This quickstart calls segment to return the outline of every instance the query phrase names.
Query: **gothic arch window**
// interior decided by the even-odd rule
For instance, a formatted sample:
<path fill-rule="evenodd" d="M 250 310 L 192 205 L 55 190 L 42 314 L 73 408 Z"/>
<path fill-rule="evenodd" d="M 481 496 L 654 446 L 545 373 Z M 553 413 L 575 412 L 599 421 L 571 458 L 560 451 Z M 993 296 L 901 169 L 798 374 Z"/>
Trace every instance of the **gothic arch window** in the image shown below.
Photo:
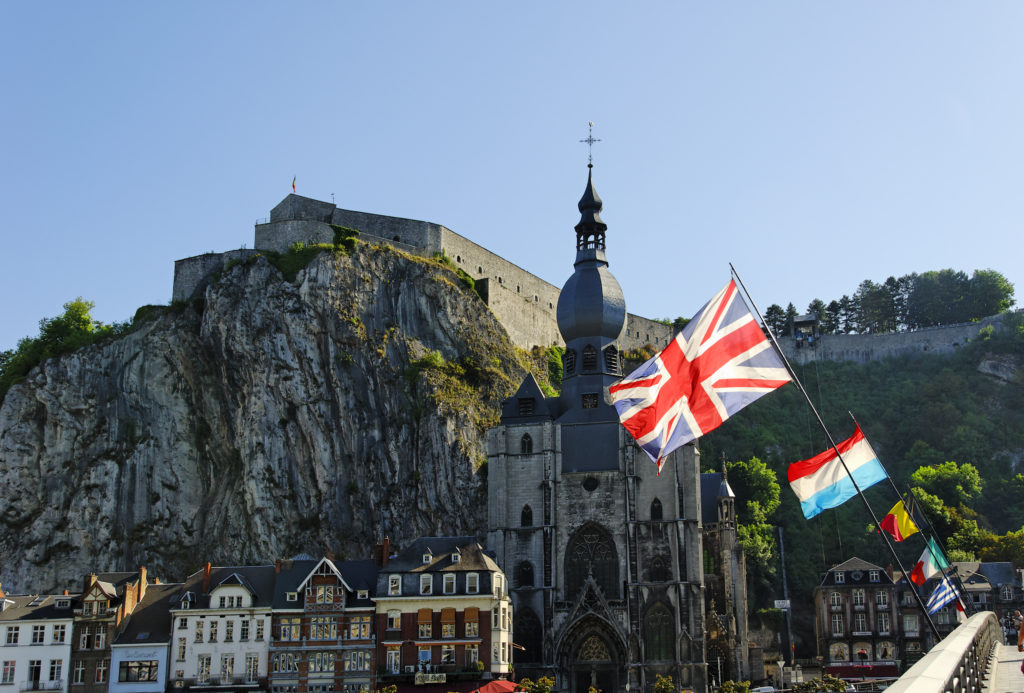
<path fill-rule="evenodd" d="M 528 527 L 533 525 L 533 519 L 532 508 L 528 505 L 524 505 L 521 514 L 521 527 Z"/>
<path fill-rule="evenodd" d="M 566 375 L 570 375 L 574 373 L 576 369 L 576 352 L 572 349 L 567 349 L 563 355 L 564 373 Z"/>
<path fill-rule="evenodd" d="M 608 373 L 617 374 L 620 372 L 619 365 L 619 353 L 614 345 L 609 345 L 604 350 L 604 354 L 606 370 Z"/>
<path fill-rule="evenodd" d="M 516 567 L 516 577 L 517 587 L 534 587 L 534 569 L 532 564 L 528 561 L 523 561 Z"/>
<path fill-rule="evenodd" d="M 540 621 L 532 609 L 525 607 L 517 611 L 514 622 L 515 642 L 525 648 L 516 655 L 516 662 L 541 662 L 542 644 L 543 636 Z"/>
<path fill-rule="evenodd" d="M 674 659 L 672 650 L 675 634 L 675 630 L 671 612 L 663 602 L 656 602 L 648 610 L 644 620 L 644 642 L 646 658 L 648 661 L 657 660 L 669 660 Z"/>
<path fill-rule="evenodd" d="M 520 454 L 532 454 L 533 450 L 533 445 L 531 436 L 528 434 L 524 434 L 520 441 Z"/>
<path fill-rule="evenodd" d="M 669 572 L 664 559 L 661 556 L 657 556 L 652 559 L 649 573 L 651 582 L 665 582 L 669 580 Z"/>
<path fill-rule="evenodd" d="M 663 510 L 661 502 L 657 497 L 651 502 L 650 512 L 650 516 L 652 521 L 659 521 L 663 520 Z"/>
<path fill-rule="evenodd" d="M 596 523 L 588 523 L 575 532 L 568 543 L 565 558 L 565 591 L 567 600 L 575 600 L 588 576 L 592 575 L 607 599 L 619 599 L 619 570 L 617 553 L 610 534 Z"/>
<path fill-rule="evenodd" d="M 582 369 L 584 372 L 589 371 L 593 371 L 597 369 L 597 350 L 591 344 L 584 347 L 582 354 Z"/>

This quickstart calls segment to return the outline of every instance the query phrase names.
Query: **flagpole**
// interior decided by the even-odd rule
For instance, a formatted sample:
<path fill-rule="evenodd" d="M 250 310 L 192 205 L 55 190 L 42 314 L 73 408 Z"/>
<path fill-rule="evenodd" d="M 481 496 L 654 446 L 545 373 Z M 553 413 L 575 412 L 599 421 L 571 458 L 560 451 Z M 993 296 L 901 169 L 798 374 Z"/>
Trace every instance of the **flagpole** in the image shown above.
<path fill-rule="evenodd" d="M 922 507 L 921 514 L 924 518 L 931 536 L 935 538 L 944 554 L 948 565 L 949 563 L 949 554 L 941 538 L 934 529 Z M 913 507 L 907 507 L 903 494 L 898 489 L 887 468 L 883 466 L 887 479 L 907 511 L 913 522 L 914 518 Z M 956 591 L 957 600 L 966 614 L 969 613 L 969 607 L 960 596 L 965 593 L 958 571 L 952 571 L 958 587 Z M 849 409 L 848 414 L 859 428 L 859 422 Z M 913 498 L 912 489 L 908 485 L 906 494 Z M 942 569 L 941 574 L 946 577 L 946 571 Z M 928 541 L 925 537 L 925 547 L 928 548 Z M 923 539 L 925 532 L 921 532 Z M 879 525 L 879 531 L 883 531 Z"/>
<path fill-rule="evenodd" d="M 832 436 L 818 411 L 779 345 L 772 329 L 765 323 L 764 319 L 731 262 L 729 266 L 733 275 L 739 284 L 750 305 L 757 315 L 763 327 L 767 332 L 773 346 L 788 372 L 814 414 L 819 424 L 857 493 L 863 502 L 874 522 L 876 527 L 880 527 L 880 523 L 877 517 L 849 469 Z M 940 641 L 941 637 L 933 621 L 921 596 L 915 587 L 912 591 L 935 638 L 936 643 Z M 882 532 L 883 536 L 892 556 L 904 577 L 909 583 L 909 576 L 893 545 L 887 532 Z"/>
<path fill-rule="evenodd" d="M 949 553 L 941 537 L 934 528 L 926 511 L 921 506 L 920 515 L 924 520 L 928 531 L 933 538 L 937 541 L 940 549 L 944 554 L 948 564 L 953 563 L 949 559 Z M 963 608 L 966 614 L 973 610 L 973 604 L 965 602 L 965 599 L 961 599 L 961 595 L 966 596 L 966 591 L 960 578 L 958 569 L 952 571 L 958 586 L 957 600 Z M 907 486 L 907 493 L 912 496 L 912 488 Z M 943 575 L 947 574 L 942 570 Z"/>

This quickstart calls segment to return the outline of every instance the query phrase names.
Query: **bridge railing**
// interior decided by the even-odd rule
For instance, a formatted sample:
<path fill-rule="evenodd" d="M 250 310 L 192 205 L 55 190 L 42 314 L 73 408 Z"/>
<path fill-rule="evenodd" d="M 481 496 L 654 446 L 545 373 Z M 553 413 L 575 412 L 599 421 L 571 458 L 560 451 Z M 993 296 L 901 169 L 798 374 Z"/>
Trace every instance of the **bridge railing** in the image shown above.
<path fill-rule="evenodd" d="M 982 612 L 972 616 L 936 645 L 887 689 L 887 693 L 981 693 L 984 684 L 982 676 L 986 673 L 993 648 L 1001 642 L 1002 635 L 998 620 L 993 612 Z"/>

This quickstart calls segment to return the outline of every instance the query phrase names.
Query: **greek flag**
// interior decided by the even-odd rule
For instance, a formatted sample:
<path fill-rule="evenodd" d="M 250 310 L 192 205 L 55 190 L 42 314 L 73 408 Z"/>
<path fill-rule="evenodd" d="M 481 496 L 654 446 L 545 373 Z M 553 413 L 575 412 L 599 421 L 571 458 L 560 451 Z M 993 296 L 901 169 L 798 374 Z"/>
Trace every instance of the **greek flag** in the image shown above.
<path fill-rule="evenodd" d="M 937 611 L 957 598 L 956 589 L 950 581 L 948 577 L 944 575 L 942 579 L 929 598 L 926 605 L 929 614 L 933 614 Z"/>

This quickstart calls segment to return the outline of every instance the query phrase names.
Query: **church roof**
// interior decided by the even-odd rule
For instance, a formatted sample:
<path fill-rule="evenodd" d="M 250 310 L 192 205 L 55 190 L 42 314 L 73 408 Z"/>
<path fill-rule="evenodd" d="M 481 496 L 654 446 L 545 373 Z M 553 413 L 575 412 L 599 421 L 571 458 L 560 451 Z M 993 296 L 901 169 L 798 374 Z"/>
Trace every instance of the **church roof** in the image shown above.
<path fill-rule="evenodd" d="M 718 522 L 717 499 L 721 497 L 736 497 L 727 481 L 720 472 L 708 472 L 700 474 L 700 485 L 702 524 Z M 723 487 L 728 493 L 723 495 Z"/>
<path fill-rule="evenodd" d="M 538 382 L 532 373 L 528 373 L 515 395 L 505 400 L 502 405 L 501 421 L 507 423 L 530 423 L 553 419 L 553 408 L 547 400 Z"/>

